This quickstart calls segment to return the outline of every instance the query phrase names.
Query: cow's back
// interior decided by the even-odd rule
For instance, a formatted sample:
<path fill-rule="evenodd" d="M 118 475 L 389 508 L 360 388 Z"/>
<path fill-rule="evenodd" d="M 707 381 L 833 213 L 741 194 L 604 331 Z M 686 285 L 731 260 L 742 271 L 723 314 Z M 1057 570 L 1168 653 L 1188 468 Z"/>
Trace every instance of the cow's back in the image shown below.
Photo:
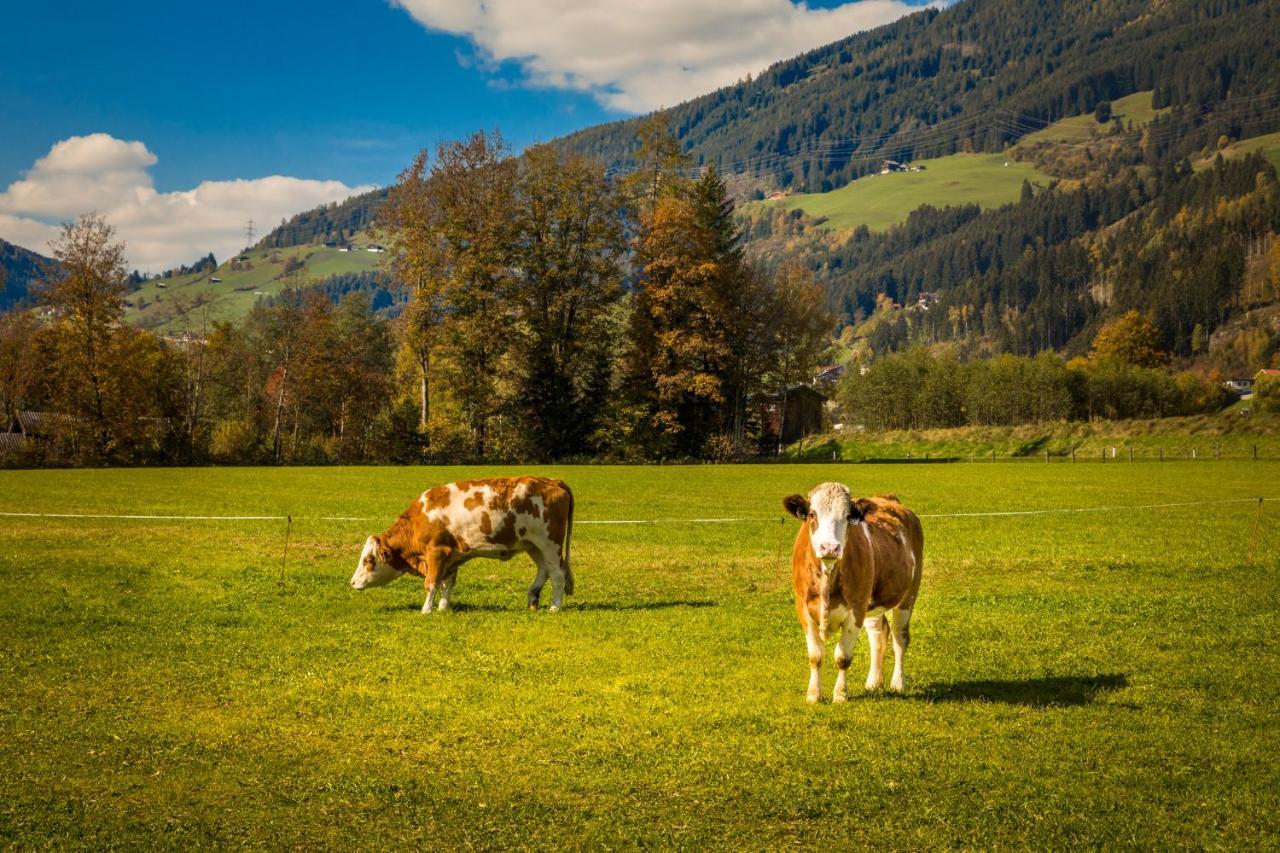
<path fill-rule="evenodd" d="M 918 593 L 923 567 L 923 531 L 918 517 L 892 496 L 880 496 L 860 501 L 864 524 L 849 527 L 848 545 L 851 557 L 857 564 L 857 574 L 870 573 L 869 610 L 897 608 L 911 609 Z"/>

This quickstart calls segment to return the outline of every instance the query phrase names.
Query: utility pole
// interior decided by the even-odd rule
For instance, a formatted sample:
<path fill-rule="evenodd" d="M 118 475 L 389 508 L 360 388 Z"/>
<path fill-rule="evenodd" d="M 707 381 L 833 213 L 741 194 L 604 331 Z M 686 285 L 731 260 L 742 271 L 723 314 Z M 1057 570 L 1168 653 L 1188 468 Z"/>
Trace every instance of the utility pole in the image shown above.
<path fill-rule="evenodd" d="M 251 248 L 254 244 L 255 229 L 253 219 L 248 219 L 245 229 L 246 237 L 246 248 Z"/>

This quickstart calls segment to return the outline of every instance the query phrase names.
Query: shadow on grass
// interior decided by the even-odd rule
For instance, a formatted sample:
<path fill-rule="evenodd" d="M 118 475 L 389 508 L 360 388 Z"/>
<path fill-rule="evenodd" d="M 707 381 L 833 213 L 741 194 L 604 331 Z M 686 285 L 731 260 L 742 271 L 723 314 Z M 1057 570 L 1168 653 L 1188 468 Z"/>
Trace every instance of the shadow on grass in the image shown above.
<path fill-rule="evenodd" d="M 667 601 L 637 602 L 632 603 L 590 602 L 579 605 L 569 604 L 566 609 L 576 610 L 609 612 L 620 611 L 636 611 L 659 610 L 673 608 L 705 608 L 718 606 L 718 602 L 709 600 L 669 600 Z"/>
<path fill-rule="evenodd" d="M 966 681 L 927 685 L 917 694 L 920 699 L 931 702 L 951 702 L 982 701 L 1034 707 L 1081 706 L 1092 703 L 1099 695 L 1129 686 L 1127 676 L 1123 674 L 1107 674 L 1087 677 L 1059 676 L 1014 680 L 994 680 Z"/>
<path fill-rule="evenodd" d="M 565 612 L 579 611 L 612 612 L 660 610 L 672 608 L 701 608 L 718 606 L 718 602 L 707 600 L 673 600 L 665 601 L 625 603 L 593 602 L 578 604 L 566 601 Z M 504 605 L 481 603 L 451 602 L 450 610 L 457 613 L 474 612 L 493 612 L 522 611 L 528 609 L 522 604 Z M 380 608 L 381 612 L 417 612 L 421 610 L 421 605 L 410 602 L 401 604 L 391 604 Z M 544 599 L 541 609 L 545 610 L 548 606 Z"/>

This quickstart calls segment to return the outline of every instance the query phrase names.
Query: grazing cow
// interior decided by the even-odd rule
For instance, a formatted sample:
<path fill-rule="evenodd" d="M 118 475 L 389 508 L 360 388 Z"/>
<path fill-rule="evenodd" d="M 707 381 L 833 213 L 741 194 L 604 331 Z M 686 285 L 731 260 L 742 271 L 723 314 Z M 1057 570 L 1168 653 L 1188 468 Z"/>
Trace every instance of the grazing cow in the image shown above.
<path fill-rule="evenodd" d="M 461 481 L 431 488 L 415 500 L 384 534 L 368 536 L 350 585 L 358 590 L 387 584 L 407 573 L 423 578 L 426 599 L 421 612 L 430 614 L 437 591 L 440 596 L 437 609 L 446 611 L 459 566 L 473 558 L 482 557 L 506 560 L 523 551 L 529 554 L 537 565 L 537 575 L 527 594 L 529 607 L 536 610 L 545 581 L 550 578 L 553 588 L 551 611 L 560 610 L 564 594 L 572 594 L 574 585 L 569 556 L 574 499 L 567 485 L 561 480 L 527 476 Z"/>
<path fill-rule="evenodd" d="M 905 690 L 904 657 L 909 641 L 909 622 L 921 580 L 923 556 L 923 534 L 919 519 L 893 496 L 853 499 L 846 485 L 825 482 L 805 497 L 793 494 L 782 501 L 787 511 L 803 522 L 794 544 L 792 569 L 796 611 L 806 637 L 811 670 L 807 698 L 810 703 L 820 701 L 821 666 L 828 634 L 840 631 L 836 650 L 837 676 L 832 699 L 838 703 L 847 699 L 846 676 L 860 627 L 866 630 L 870 648 L 870 666 L 866 686 L 869 691 L 883 685 L 882 662 L 886 633 L 892 631 L 895 659 L 890 688 L 896 692 Z"/>

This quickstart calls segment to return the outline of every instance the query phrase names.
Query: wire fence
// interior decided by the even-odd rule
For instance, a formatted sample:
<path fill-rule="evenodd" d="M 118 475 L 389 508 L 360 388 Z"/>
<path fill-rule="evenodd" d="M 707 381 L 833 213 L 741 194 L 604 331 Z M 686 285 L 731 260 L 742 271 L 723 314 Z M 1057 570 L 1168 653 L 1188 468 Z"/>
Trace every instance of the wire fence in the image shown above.
<path fill-rule="evenodd" d="M 153 520 L 195 522 L 204 521 L 243 522 L 252 521 L 276 521 L 290 523 L 297 521 L 340 522 L 376 522 L 378 518 L 357 516 L 253 515 L 198 515 L 120 514 L 10 511 L 0 511 L 0 518 L 29 518 L 111 520 Z M 1071 507 L 943 513 L 918 513 L 921 519 L 1004 517 L 1131 511 L 1238 504 L 1261 504 L 1280 500 L 1276 497 L 1253 496 L 1248 497 L 1142 504 L 1118 504 L 1083 507 Z M 775 524 L 785 516 L 747 516 L 739 517 L 616 519 L 576 519 L 573 525 L 751 524 Z"/>

